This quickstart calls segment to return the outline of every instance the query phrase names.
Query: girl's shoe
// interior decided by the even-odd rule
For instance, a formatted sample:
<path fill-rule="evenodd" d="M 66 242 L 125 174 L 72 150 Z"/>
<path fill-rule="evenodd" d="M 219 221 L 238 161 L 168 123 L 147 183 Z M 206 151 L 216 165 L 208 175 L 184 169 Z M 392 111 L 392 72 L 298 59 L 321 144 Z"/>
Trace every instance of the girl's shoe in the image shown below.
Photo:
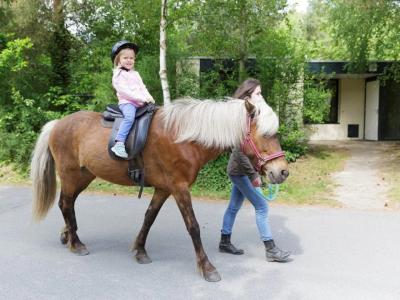
<path fill-rule="evenodd" d="M 128 155 L 125 148 L 125 144 L 122 142 L 116 142 L 114 146 L 111 149 L 112 152 L 117 156 L 123 158 L 128 158 Z"/>

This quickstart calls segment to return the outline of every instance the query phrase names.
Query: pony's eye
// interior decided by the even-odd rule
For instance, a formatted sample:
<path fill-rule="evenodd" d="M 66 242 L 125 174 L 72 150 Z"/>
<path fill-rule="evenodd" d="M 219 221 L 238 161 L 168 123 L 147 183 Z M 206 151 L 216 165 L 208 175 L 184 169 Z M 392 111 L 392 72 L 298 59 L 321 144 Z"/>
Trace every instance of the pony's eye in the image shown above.
<path fill-rule="evenodd" d="M 262 137 L 267 139 L 272 138 L 276 138 L 280 139 L 280 134 L 278 133 L 273 134 L 267 133 L 265 133 L 261 136 L 264 136 Z"/>
<path fill-rule="evenodd" d="M 263 138 L 267 138 L 266 139 L 271 137 L 272 136 L 268 133 L 264 133 L 266 134 L 263 134 Z"/>

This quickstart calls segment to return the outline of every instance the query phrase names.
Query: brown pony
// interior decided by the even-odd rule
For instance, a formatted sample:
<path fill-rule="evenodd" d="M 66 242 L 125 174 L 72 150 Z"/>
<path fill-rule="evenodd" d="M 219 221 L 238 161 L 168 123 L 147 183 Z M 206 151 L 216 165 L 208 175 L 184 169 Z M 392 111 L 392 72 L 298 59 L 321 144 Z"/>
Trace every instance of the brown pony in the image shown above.
<path fill-rule="evenodd" d="M 202 245 L 199 226 L 194 213 L 191 202 L 190 187 L 195 181 L 199 171 L 207 162 L 217 157 L 223 152 L 248 140 L 253 142 L 253 147 L 246 147 L 245 152 L 254 163 L 260 166 L 260 174 L 267 176 L 272 183 L 282 183 L 288 176 L 287 163 L 282 154 L 274 156 L 274 153 L 283 153 L 276 135 L 278 120 L 274 112 L 265 102 L 254 105 L 248 101 L 233 99 L 218 102 L 207 100 L 182 99 L 159 109 L 155 114 L 150 128 L 147 142 L 143 154 L 145 169 L 145 183 L 154 187 L 154 194 L 145 215 L 143 224 L 132 249 L 136 251 L 135 257 L 140 264 L 152 262 L 145 249 L 147 235 L 163 204 L 170 195 L 174 196 L 194 245 L 199 270 L 207 281 L 220 281 L 220 276 L 215 267 L 210 263 Z M 61 242 L 67 245 L 72 252 L 81 255 L 90 253 L 78 237 L 74 206 L 77 196 L 97 177 L 119 185 L 134 185 L 127 174 L 128 162 L 110 159 L 107 148 L 110 129 L 101 126 L 101 114 L 87 111 L 79 111 L 61 119 L 49 122 L 43 128 L 34 150 L 31 165 L 31 175 L 34 190 L 33 215 L 38 220 L 43 219 L 54 202 L 56 194 L 56 170 L 60 180 L 61 188 L 58 205 L 66 222 L 61 234 Z"/>

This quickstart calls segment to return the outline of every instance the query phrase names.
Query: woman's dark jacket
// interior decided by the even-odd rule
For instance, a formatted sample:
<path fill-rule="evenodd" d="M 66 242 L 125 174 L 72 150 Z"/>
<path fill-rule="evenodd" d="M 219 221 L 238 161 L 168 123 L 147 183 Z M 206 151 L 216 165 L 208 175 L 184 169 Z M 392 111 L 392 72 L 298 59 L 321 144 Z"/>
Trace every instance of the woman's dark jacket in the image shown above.
<path fill-rule="evenodd" d="M 248 157 L 238 148 L 234 148 L 232 151 L 230 158 L 228 163 L 227 170 L 228 175 L 239 176 L 248 176 L 251 182 L 252 181 L 256 179 L 256 178 L 260 176 L 256 170 L 255 170 Z"/>

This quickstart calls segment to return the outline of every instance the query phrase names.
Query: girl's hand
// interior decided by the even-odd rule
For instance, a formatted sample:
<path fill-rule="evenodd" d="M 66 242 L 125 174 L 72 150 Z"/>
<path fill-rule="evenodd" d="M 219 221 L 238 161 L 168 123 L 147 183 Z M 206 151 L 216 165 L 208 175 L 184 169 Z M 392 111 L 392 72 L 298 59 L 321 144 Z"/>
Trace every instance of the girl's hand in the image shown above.
<path fill-rule="evenodd" d="M 150 98 L 146 100 L 146 103 L 153 103 L 154 105 L 155 101 L 153 98 Z"/>

